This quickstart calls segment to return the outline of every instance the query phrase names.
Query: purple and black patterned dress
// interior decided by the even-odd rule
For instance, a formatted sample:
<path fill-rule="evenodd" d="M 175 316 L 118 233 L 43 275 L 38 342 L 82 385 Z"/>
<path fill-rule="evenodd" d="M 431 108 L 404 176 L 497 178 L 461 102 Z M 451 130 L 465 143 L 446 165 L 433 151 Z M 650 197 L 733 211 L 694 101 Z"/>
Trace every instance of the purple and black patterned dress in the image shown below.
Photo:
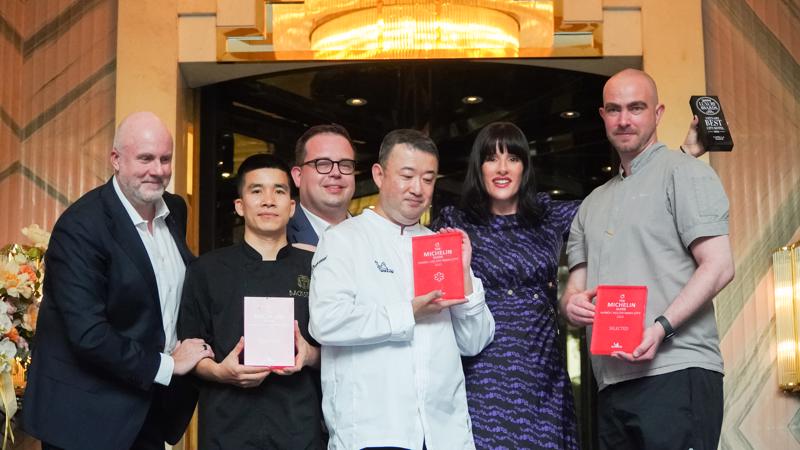
<path fill-rule="evenodd" d="M 445 206 L 432 229 L 447 227 L 461 228 L 469 234 L 473 247 L 472 270 L 483 282 L 486 293 L 486 301 L 495 319 L 496 327 L 494 341 L 476 357 L 463 359 L 467 394 L 476 447 L 481 449 L 579 449 L 573 396 L 564 357 L 557 344 L 557 269 L 562 246 L 568 236 L 570 225 L 580 202 L 553 201 L 547 194 L 539 193 L 538 198 L 544 210 L 542 222 L 532 227 L 522 225 L 516 216 L 493 216 L 487 225 L 471 223 L 461 210 Z"/>

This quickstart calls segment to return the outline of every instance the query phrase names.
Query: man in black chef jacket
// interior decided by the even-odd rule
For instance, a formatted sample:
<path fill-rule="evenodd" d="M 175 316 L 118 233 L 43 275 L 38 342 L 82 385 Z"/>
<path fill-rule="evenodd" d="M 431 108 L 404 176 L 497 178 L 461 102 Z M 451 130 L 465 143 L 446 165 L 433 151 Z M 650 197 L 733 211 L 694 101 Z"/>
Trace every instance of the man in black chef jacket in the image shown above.
<path fill-rule="evenodd" d="M 319 347 L 308 334 L 308 291 L 313 253 L 287 244 L 286 228 L 296 203 L 291 199 L 289 169 L 287 165 L 272 155 L 258 154 L 247 158 L 238 169 L 236 211 L 245 221 L 244 242 L 210 252 L 202 256 L 187 269 L 177 333 L 181 339 L 192 337 L 204 338 L 217 356 L 200 360 L 194 372 L 200 378 L 199 423 L 199 449 L 317 449 L 322 447 L 319 424 L 321 419 L 320 398 L 315 386 L 319 377 Z M 243 299 L 248 296 L 261 297 L 294 297 L 296 357 L 294 367 L 280 370 L 241 365 L 244 347 Z"/>

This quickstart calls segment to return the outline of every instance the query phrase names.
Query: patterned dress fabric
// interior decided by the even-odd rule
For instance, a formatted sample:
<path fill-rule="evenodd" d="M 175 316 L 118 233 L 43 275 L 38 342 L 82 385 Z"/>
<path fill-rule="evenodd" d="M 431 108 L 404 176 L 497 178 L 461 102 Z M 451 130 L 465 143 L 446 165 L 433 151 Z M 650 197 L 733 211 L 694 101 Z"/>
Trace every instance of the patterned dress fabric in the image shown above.
<path fill-rule="evenodd" d="M 463 359 L 468 401 L 476 447 L 482 449 L 579 449 L 573 396 L 564 357 L 557 343 L 557 271 L 560 254 L 580 202 L 553 201 L 547 194 L 539 193 L 538 199 L 544 210 L 543 218 L 537 226 L 524 226 L 516 215 L 491 217 L 487 224 L 477 224 L 470 221 L 463 212 L 453 207 L 445 207 L 431 228 L 452 227 L 461 228 L 469 234 L 473 248 L 472 269 L 482 281 L 486 291 L 486 301 L 496 321 L 495 340 L 477 356 Z"/>

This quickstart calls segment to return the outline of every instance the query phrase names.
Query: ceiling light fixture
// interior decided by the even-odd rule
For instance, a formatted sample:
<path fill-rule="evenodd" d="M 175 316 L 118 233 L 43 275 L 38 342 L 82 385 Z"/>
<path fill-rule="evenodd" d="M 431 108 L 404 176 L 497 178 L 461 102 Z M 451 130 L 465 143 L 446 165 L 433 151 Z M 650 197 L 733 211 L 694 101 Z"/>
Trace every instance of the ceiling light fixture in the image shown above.
<path fill-rule="evenodd" d="M 356 106 L 356 107 L 365 105 L 368 103 L 366 99 L 357 97 L 353 97 L 355 98 L 350 98 L 346 100 L 346 104 L 350 106 Z"/>
<path fill-rule="evenodd" d="M 581 114 L 577 111 L 564 111 L 560 113 L 560 117 L 566 119 L 575 119 L 579 118 Z"/>
<path fill-rule="evenodd" d="M 482 102 L 483 98 L 479 96 L 465 96 L 467 97 L 463 97 L 461 101 L 465 104 L 478 104 Z"/>
<path fill-rule="evenodd" d="M 399 0 L 388 2 L 377 0 L 364 0 L 343 2 L 339 0 L 305 0 L 301 5 L 285 5 L 286 14 L 275 15 L 274 23 L 275 49 L 279 51 L 300 49 L 297 42 L 308 42 L 316 58 L 337 60 L 372 58 L 402 59 L 446 57 L 513 57 L 519 55 L 519 48 L 552 48 L 554 37 L 554 8 L 552 0 L 533 0 L 522 2 L 513 0 Z"/>

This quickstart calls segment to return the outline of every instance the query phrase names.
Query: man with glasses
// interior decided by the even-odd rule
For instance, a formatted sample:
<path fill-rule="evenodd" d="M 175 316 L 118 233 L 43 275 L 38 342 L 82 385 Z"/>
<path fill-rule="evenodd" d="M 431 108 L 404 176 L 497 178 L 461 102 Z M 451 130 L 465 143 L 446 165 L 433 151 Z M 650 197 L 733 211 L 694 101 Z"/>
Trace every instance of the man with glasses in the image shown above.
<path fill-rule="evenodd" d="M 299 204 L 287 228 L 289 242 L 317 245 L 320 236 L 326 229 L 343 221 L 348 217 L 348 207 L 355 190 L 355 152 L 348 131 L 337 124 L 311 126 L 298 140 L 295 149 L 296 164 L 291 171 L 293 180 L 299 191 Z"/>

